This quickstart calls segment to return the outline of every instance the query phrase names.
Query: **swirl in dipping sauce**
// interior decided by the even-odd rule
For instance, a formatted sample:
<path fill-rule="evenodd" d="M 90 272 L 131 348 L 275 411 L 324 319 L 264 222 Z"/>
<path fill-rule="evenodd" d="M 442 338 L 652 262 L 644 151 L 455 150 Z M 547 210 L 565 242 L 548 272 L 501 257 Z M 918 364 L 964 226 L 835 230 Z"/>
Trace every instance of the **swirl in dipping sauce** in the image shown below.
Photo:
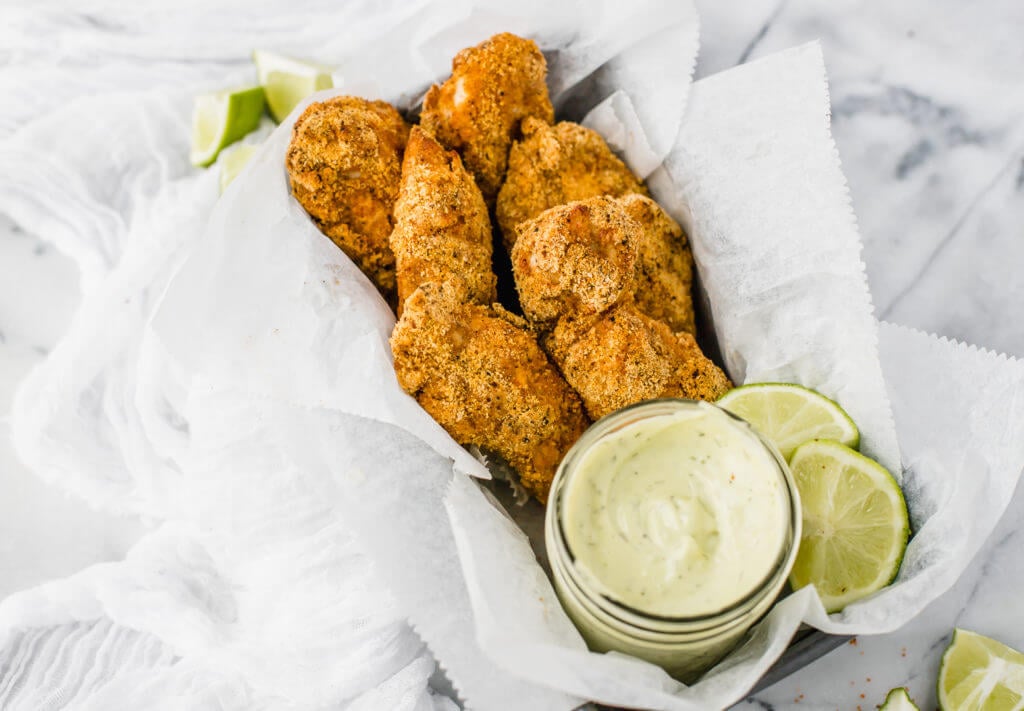
<path fill-rule="evenodd" d="M 579 573 L 608 598 L 644 613 L 666 617 L 694 617 L 722 610 L 757 589 L 777 564 L 789 526 L 789 502 L 779 466 L 749 427 L 709 404 L 701 403 L 693 410 L 647 418 L 606 434 L 582 456 L 563 496 L 562 513 L 565 539 Z"/>

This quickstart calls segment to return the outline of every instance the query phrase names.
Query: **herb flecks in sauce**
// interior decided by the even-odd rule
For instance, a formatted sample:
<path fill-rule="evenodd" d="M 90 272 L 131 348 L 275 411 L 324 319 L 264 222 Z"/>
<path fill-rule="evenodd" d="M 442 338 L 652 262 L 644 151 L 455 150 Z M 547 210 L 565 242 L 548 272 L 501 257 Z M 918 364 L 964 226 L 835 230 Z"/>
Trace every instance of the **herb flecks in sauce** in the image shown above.
<path fill-rule="evenodd" d="M 752 431 L 710 405 L 692 411 L 647 418 L 607 434 L 584 455 L 564 495 L 562 515 L 566 540 L 581 574 L 592 580 L 596 588 L 619 602 L 650 614 L 675 617 L 695 616 L 721 610 L 754 590 L 773 569 L 788 531 L 788 504 L 777 464 Z"/>

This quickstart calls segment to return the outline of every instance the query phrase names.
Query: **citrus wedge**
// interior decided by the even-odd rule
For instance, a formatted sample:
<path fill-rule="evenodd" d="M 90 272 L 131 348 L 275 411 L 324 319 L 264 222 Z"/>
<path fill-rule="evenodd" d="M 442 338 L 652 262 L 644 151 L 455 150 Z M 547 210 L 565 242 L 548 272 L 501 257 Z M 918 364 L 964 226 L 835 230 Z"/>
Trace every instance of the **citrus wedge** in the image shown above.
<path fill-rule="evenodd" d="M 919 707 L 912 701 L 906 689 L 902 687 L 898 687 L 889 691 L 883 703 L 879 708 L 879 711 L 920 711 Z"/>
<path fill-rule="evenodd" d="M 814 391 L 797 385 L 782 383 L 761 383 L 748 385 L 733 389 L 720 398 L 717 404 L 744 419 L 776 445 L 783 457 L 789 460 L 797 446 L 813 439 L 831 439 L 855 449 L 859 443 L 859 431 L 853 421 L 837 403 Z"/>
<path fill-rule="evenodd" d="M 207 166 L 214 162 L 221 150 L 258 127 L 265 105 L 264 90 L 260 87 L 247 87 L 196 96 L 192 118 L 192 141 L 190 159 L 194 166 Z"/>
<path fill-rule="evenodd" d="M 873 593 L 889 584 L 897 575 L 909 538 L 909 521 L 906 505 L 899 485 L 888 471 L 872 460 L 838 442 L 823 440 L 814 440 L 797 448 L 789 464 L 800 495 L 803 521 L 801 538 L 790 580 L 794 590 L 813 583 L 828 612 L 837 612 L 848 604 Z"/>
<path fill-rule="evenodd" d="M 266 92 L 268 109 L 275 120 L 280 123 L 300 101 L 314 92 L 333 87 L 331 69 L 323 65 L 302 61 L 270 52 L 258 50 L 253 53 L 253 58 L 257 68 L 259 82 Z"/>
<path fill-rule="evenodd" d="M 229 151 L 225 153 L 220 162 L 220 192 L 223 193 L 227 187 L 237 176 L 257 151 L 260 146 L 245 144 L 241 144 Z"/>
<path fill-rule="evenodd" d="M 1008 711 L 1024 707 L 1024 654 L 982 635 L 962 629 L 956 629 L 949 645 L 943 655 L 940 666 L 937 692 L 939 705 L 943 711 Z"/>

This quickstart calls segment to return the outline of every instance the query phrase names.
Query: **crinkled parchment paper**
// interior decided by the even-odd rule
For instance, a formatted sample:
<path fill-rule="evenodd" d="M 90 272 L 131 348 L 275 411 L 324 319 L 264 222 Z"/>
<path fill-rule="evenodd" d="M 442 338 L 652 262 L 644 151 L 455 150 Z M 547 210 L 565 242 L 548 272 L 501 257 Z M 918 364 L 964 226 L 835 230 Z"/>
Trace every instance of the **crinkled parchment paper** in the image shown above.
<path fill-rule="evenodd" d="M 367 280 L 312 224 L 288 193 L 283 164 L 293 113 L 209 213 L 216 175 L 193 176 L 184 170 L 135 205 L 117 266 L 91 289 L 69 337 L 21 389 L 13 424 L 20 454 L 43 475 L 101 507 L 144 514 L 163 524 L 124 561 L 28 592 L 0 604 L 0 650 L 17 642 L 25 628 L 100 620 L 150 635 L 220 682 L 216 696 L 255 708 L 276 697 L 313 705 L 360 699 L 364 708 L 444 706 L 437 696 L 423 696 L 431 663 L 402 620 L 407 618 L 467 705 L 476 708 L 571 708 L 586 699 L 656 709 L 706 709 L 737 701 L 778 656 L 802 621 L 828 631 L 861 634 L 896 629 L 954 582 L 1006 507 L 1024 461 L 1024 367 L 1022 363 L 874 321 L 852 212 L 828 125 L 828 98 L 822 54 L 811 44 L 688 85 L 696 49 L 696 19 L 688 3 L 607 4 L 596 9 L 525 2 L 512 11 L 456 3 L 367 23 L 363 42 L 338 72 L 343 89 L 413 105 L 429 82 L 444 76 L 453 52 L 502 29 L 535 36 L 548 56 L 558 109 L 602 131 L 689 230 L 715 334 L 731 375 L 739 381 L 792 380 L 818 389 L 842 402 L 862 428 L 865 449 L 903 478 L 915 532 L 896 585 L 828 617 L 810 588 L 783 599 L 738 649 L 693 687 L 683 687 L 654 666 L 620 655 L 590 654 L 560 608 L 523 532 L 469 475 L 488 475 L 396 385 L 387 344 L 393 318 Z M 27 163 L 20 193 L 0 204 L 45 234 L 53 175 L 28 171 L 27 156 L 47 139 L 43 130 L 0 153 Z M 157 105 L 167 132 L 186 131 L 187 95 Z M 148 147 L 169 156 L 185 147 L 173 141 Z M 74 228 L 62 225 L 62 239 L 74 241 Z M 65 174 L 86 168 L 69 160 Z"/>

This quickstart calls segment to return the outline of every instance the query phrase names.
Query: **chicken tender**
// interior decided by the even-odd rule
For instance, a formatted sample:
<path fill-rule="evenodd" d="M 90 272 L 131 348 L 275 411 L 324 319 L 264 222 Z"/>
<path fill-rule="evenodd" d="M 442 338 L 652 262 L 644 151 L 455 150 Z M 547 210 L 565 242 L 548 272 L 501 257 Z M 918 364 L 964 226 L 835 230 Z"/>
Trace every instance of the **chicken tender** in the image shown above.
<path fill-rule="evenodd" d="M 600 196 L 553 208 L 517 227 L 517 238 L 512 254 L 513 268 L 524 314 L 545 332 L 543 346 L 570 386 L 580 394 L 589 416 L 596 419 L 622 407 L 650 398 L 673 397 L 714 400 L 732 386 L 723 372 L 704 356 L 690 332 L 675 332 L 665 323 L 642 312 L 636 301 L 638 248 L 652 230 L 671 230 L 666 217 L 654 203 L 641 196 L 624 204 L 622 200 Z M 630 216 L 637 213 L 645 227 Z"/>
<path fill-rule="evenodd" d="M 642 236 L 639 226 L 613 198 L 595 197 L 550 209 L 534 219 L 520 224 L 517 230 L 519 236 L 511 254 L 513 270 L 523 313 L 538 326 L 545 326 L 561 317 L 601 313 L 632 291 L 635 277 L 638 244 Z"/>
<path fill-rule="evenodd" d="M 569 384 L 581 396 L 588 415 L 595 420 L 623 407 L 648 399 L 670 397 L 715 401 L 733 386 L 725 373 L 704 355 L 690 333 L 673 333 L 668 326 L 645 315 L 628 300 L 601 314 L 580 319 L 562 319 L 545 340 L 545 347 Z"/>
<path fill-rule="evenodd" d="M 636 278 L 634 290 L 636 305 L 643 313 L 666 324 L 674 331 L 695 333 L 694 311 L 692 298 L 693 260 L 688 241 L 682 229 L 656 202 L 642 195 L 632 194 L 619 198 L 619 203 L 643 231 L 638 244 Z"/>
<path fill-rule="evenodd" d="M 542 502 L 546 501 L 553 476 L 562 457 L 589 425 L 578 396 L 571 390 L 546 357 L 524 321 L 499 307 L 466 303 L 466 288 L 454 279 L 445 283 L 424 283 L 406 300 L 404 311 L 390 338 L 396 373 L 401 386 L 462 445 L 474 445 L 502 456 L 520 475 L 523 486 Z"/>
<path fill-rule="evenodd" d="M 393 301 L 396 287 L 393 255 L 388 241 L 393 228 L 392 211 L 399 189 L 402 155 L 410 128 L 395 109 L 387 103 L 348 96 L 342 96 L 311 104 L 296 120 L 286 158 L 286 166 L 293 195 L 325 234 L 347 254 L 376 285 L 389 301 Z"/>
<path fill-rule="evenodd" d="M 395 228 L 390 237 L 390 244 L 395 256 L 399 315 L 404 301 L 420 285 L 429 282 L 443 282 L 455 277 L 462 278 L 468 289 L 468 299 L 476 303 L 491 304 L 496 300 L 496 279 L 492 267 L 492 232 L 487 209 L 482 196 L 471 175 L 465 170 L 457 153 L 445 150 L 439 143 L 418 127 L 412 128 L 404 155 L 400 192 L 394 207 Z"/>
<path fill-rule="evenodd" d="M 434 85 L 425 96 L 420 124 L 446 147 L 459 152 L 466 166 L 473 174 L 488 204 L 492 205 L 504 178 L 511 142 L 519 133 L 521 120 L 532 116 L 546 123 L 553 123 L 554 113 L 545 82 L 546 62 L 535 42 L 503 32 L 476 46 L 460 51 L 453 60 L 452 76 L 440 86 Z"/>
<path fill-rule="evenodd" d="M 522 138 L 513 145 L 509 154 L 508 169 L 496 202 L 496 216 L 507 249 L 511 250 L 515 240 L 515 226 L 555 206 L 600 195 L 619 196 L 631 193 L 647 194 L 644 185 L 612 151 L 597 132 L 572 122 L 560 122 L 553 126 L 534 118 L 526 118 L 522 123 Z"/>

